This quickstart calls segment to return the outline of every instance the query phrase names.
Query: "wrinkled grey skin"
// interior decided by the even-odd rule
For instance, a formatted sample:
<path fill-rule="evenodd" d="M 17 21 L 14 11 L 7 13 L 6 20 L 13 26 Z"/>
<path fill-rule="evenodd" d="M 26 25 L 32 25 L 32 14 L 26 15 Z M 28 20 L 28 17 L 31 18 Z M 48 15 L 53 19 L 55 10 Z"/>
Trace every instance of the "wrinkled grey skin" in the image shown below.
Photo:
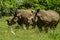
<path fill-rule="evenodd" d="M 37 22 L 38 27 L 41 32 L 42 30 L 43 25 L 46 33 L 47 31 L 48 33 L 48 28 L 55 29 L 59 21 L 59 14 L 57 12 L 50 10 L 44 11 L 46 10 L 37 10 L 37 14 L 36 12 L 37 15 L 36 15 L 38 19 Z"/>
<path fill-rule="evenodd" d="M 35 26 L 35 24 L 32 23 L 35 23 L 33 22 L 34 16 L 35 15 L 35 10 L 30 10 L 31 9 L 23 10 L 23 9 L 17 9 L 16 13 L 15 13 L 15 17 L 18 17 L 18 19 L 20 21 L 20 19 L 23 20 L 22 23 L 25 24 L 28 30 L 29 25 L 32 25 Z M 21 24 L 20 22 L 17 23 Z M 16 15 L 17 14 L 17 15 Z"/>
<path fill-rule="evenodd" d="M 15 24 L 15 22 L 16 22 L 20 25 L 25 24 L 27 29 L 28 29 L 29 25 L 34 25 L 33 29 L 35 26 L 36 25 L 32 23 L 34 23 L 33 20 L 35 14 L 35 10 L 29 10 L 31 9 L 25 10 L 21 9 L 17 9 L 15 13 L 13 18 L 8 20 L 7 21 L 8 24 L 11 25 Z M 15 19 L 16 21 L 14 21 Z M 16 19 L 17 19 L 18 20 L 16 20 Z M 13 20 L 13 21 L 12 22 L 12 20 Z"/>
<path fill-rule="evenodd" d="M 16 14 L 15 18 L 16 16 L 21 18 L 22 17 L 28 20 L 29 23 L 32 24 L 32 20 L 34 16 L 32 10 L 27 9 L 29 10 L 18 9 L 16 12 L 17 16 Z"/>

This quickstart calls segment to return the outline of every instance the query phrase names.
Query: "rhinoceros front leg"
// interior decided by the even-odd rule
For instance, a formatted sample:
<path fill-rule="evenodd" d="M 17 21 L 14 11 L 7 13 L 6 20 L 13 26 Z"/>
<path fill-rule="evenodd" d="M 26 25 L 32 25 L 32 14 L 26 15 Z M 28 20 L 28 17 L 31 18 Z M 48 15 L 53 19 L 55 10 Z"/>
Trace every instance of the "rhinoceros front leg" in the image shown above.
<path fill-rule="evenodd" d="M 26 27 L 24 23 L 23 26 L 22 26 L 25 31 L 26 29 Z"/>
<path fill-rule="evenodd" d="M 9 26 L 10 30 L 13 35 L 15 35 L 15 31 L 14 33 L 12 26 Z"/>
<path fill-rule="evenodd" d="M 41 25 L 37 25 L 38 28 L 41 33 L 42 30 L 42 26 Z"/>
<path fill-rule="evenodd" d="M 11 32 L 14 36 L 15 34 L 15 33 L 11 27 Z"/>
<path fill-rule="evenodd" d="M 45 33 L 49 32 L 48 31 L 48 26 L 44 26 Z"/>

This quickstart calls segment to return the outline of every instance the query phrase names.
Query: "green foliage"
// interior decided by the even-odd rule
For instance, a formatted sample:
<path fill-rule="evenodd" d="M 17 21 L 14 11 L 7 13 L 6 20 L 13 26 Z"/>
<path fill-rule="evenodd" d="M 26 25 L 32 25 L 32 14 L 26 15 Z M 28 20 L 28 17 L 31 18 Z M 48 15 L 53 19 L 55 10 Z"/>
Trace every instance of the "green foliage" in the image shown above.
<path fill-rule="evenodd" d="M 16 29 L 14 28 L 18 26 L 18 25 L 16 24 L 12 26 L 8 26 L 6 20 L 7 19 L 10 17 L 3 17 L 5 18 L 1 18 L 0 21 L 0 40 L 60 40 L 60 22 L 57 26 L 57 27 L 54 32 L 50 32 L 53 30 L 50 31 L 50 29 L 48 33 L 44 33 L 44 31 L 40 32 L 39 32 L 37 27 L 34 29 L 29 28 L 29 30 L 23 30 L 22 28 Z M 10 28 L 11 27 L 13 27 L 13 31 L 17 34 L 14 35 L 11 33 Z M 19 26 L 19 27 L 23 27 L 21 26 Z"/>
<path fill-rule="evenodd" d="M 4 15 L 8 16 L 12 14 L 14 14 L 10 12 L 10 10 L 15 11 L 17 8 L 17 6 L 18 8 L 21 3 L 16 0 L 1 0 L 0 3 L 0 18 L 2 16 L 6 16 Z"/>
<path fill-rule="evenodd" d="M 10 12 L 10 10 L 14 11 L 19 7 L 25 9 L 35 9 L 35 10 L 39 9 L 43 10 L 41 9 L 50 10 L 48 9 L 54 10 L 60 13 L 60 0 L 0 0 L 0 18 L 2 16 L 6 16 L 4 15 L 8 16 L 12 14 L 14 14 Z"/>
<path fill-rule="evenodd" d="M 49 9 L 54 10 L 60 12 L 60 0 L 40 0 L 39 3 L 41 5 L 45 6 L 47 8 L 44 8 L 48 10 Z"/>

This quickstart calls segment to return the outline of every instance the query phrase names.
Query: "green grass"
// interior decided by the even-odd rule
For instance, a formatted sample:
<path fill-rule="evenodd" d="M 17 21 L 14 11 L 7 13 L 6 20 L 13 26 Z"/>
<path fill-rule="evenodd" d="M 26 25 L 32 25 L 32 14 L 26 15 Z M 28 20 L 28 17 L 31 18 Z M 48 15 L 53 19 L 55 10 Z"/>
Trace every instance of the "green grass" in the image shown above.
<path fill-rule="evenodd" d="M 1 18 L 0 21 L 0 40 L 60 40 L 60 23 L 58 24 L 56 30 L 53 32 L 55 33 L 53 33 L 49 31 L 48 33 L 40 32 L 39 32 L 37 27 L 34 29 L 24 30 L 20 28 L 21 29 L 15 29 L 16 26 L 18 26 L 18 24 L 16 24 L 12 26 L 14 30 L 14 32 L 17 34 L 13 35 L 10 31 L 10 29 L 7 24 L 6 19 L 8 19 L 8 17 L 3 17 L 5 18 Z"/>

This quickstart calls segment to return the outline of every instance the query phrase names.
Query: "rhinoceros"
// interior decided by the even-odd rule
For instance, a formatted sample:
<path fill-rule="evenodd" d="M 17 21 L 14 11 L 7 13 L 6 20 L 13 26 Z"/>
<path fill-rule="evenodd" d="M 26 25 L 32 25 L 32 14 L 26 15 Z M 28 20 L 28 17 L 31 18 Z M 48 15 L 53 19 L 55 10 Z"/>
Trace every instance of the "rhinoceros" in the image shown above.
<path fill-rule="evenodd" d="M 56 12 L 52 10 L 37 10 L 36 14 L 38 15 L 36 15 L 38 19 L 37 22 L 38 27 L 41 32 L 42 29 L 42 27 L 43 25 L 46 32 L 48 31 L 48 28 L 54 29 L 55 29 L 59 21 L 59 14 Z M 49 26 L 50 27 L 48 27 L 48 26 Z"/>
<path fill-rule="evenodd" d="M 26 9 L 28 10 L 21 9 L 17 9 L 12 19 L 10 19 L 7 21 L 9 25 L 10 23 L 12 25 L 16 22 L 20 25 L 25 24 L 26 25 L 26 29 L 28 29 L 30 23 L 33 27 L 32 28 L 36 27 L 35 26 L 35 22 L 33 20 L 35 14 L 35 10 Z M 15 19 L 16 21 L 14 21 Z M 18 20 L 16 20 L 16 19 L 17 19 Z M 12 20 L 13 20 L 13 21 L 12 22 Z"/>

